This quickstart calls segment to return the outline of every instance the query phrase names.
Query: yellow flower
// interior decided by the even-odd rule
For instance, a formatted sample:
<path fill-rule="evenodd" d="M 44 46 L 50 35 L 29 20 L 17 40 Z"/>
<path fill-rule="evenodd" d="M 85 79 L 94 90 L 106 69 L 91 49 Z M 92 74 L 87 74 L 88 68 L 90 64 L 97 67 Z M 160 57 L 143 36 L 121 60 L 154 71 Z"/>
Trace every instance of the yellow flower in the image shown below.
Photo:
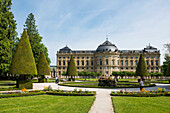
<path fill-rule="evenodd" d="M 27 89 L 25 88 L 23 89 L 21 89 L 21 91 L 25 91 L 26 93 Z"/>
<path fill-rule="evenodd" d="M 46 85 L 45 87 L 44 85 L 44 89 L 47 89 Z"/>
<path fill-rule="evenodd" d="M 82 89 L 79 89 L 79 91 L 82 91 Z"/>

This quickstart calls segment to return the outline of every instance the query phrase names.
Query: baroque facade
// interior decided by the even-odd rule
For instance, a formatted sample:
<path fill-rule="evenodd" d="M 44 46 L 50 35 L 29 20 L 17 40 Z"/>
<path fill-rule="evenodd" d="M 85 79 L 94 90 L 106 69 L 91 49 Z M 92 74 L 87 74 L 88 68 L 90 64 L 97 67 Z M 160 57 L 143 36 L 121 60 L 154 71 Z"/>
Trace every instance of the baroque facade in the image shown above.
<path fill-rule="evenodd" d="M 101 72 L 103 76 L 104 75 L 108 76 L 112 74 L 113 71 L 131 71 L 135 72 L 139 58 L 140 54 L 143 54 L 147 65 L 148 72 L 160 72 L 160 50 L 156 50 L 158 49 L 150 45 L 145 48 L 141 50 L 119 50 L 116 46 L 116 45 L 111 43 L 110 41 L 106 40 L 103 44 L 99 45 L 97 49 L 95 50 L 82 50 L 76 51 L 78 50 L 72 50 L 68 47 L 67 46 L 57 51 L 57 75 L 62 75 L 62 73 L 67 71 L 67 67 L 70 59 L 70 56 L 73 55 L 77 69 L 78 72 L 84 71 L 95 72 Z"/>

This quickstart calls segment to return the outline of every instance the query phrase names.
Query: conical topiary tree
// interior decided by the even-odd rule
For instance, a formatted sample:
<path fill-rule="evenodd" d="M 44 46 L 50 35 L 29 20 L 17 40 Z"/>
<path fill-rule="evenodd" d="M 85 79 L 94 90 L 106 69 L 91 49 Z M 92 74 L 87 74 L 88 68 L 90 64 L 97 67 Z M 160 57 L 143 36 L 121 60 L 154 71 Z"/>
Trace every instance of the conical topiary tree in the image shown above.
<path fill-rule="evenodd" d="M 12 59 L 12 61 L 10 67 L 10 71 L 9 71 L 11 74 L 15 74 L 20 75 L 19 79 L 17 81 L 17 87 L 20 88 L 32 88 L 32 81 L 31 83 L 27 83 L 30 82 L 27 78 L 29 77 L 26 75 L 32 75 L 32 74 L 36 75 L 37 73 L 36 65 L 35 62 L 32 51 L 28 36 L 26 30 L 24 30 L 20 40 L 17 47 L 16 51 Z"/>
<path fill-rule="evenodd" d="M 169 76 L 170 76 L 170 61 L 168 64 L 167 71 L 166 75 Z"/>
<path fill-rule="evenodd" d="M 141 54 L 139 60 L 136 70 L 136 74 L 135 72 L 136 76 L 141 76 L 142 79 L 144 79 L 144 76 L 148 76 L 149 75 L 147 69 L 146 63 L 144 58 L 143 55 L 144 54 Z"/>
<path fill-rule="evenodd" d="M 74 80 L 72 77 L 74 76 L 78 76 L 77 70 L 74 60 L 73 56 L 71 55 L 70 61 L 68 65 L 67 71 L 67 75 L 70 76 L 71 76 L 71 79 Z"/>
<path fill-rule="evenodd" d="M 47 62 L 46 58 L 44 54 L 44 51 L 42 51 L 40 55 L 40 56 L 37 66 L 37 71 L 39 76 L 40 74 L 42 78 L 39 79 L 39 82 L 46 82 L 47 80 L 45 77 L 45 75 L 50 75 L 50 71 L 49 66 Z"/>

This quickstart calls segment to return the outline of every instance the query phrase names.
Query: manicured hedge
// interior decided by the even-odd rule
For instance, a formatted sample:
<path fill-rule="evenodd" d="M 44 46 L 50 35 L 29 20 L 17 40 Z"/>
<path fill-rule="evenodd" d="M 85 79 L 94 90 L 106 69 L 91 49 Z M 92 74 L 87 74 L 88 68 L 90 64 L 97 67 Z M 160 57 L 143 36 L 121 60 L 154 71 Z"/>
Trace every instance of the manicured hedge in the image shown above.
<path fill-rule="evenodd" d="M 6 94 L 0 95 L 0 98 L 5 98 L 14 97 L 18 97 L 27 96 L 40 95 L 46 94 L 46 92 L 32 92 L 30 93 L 20 93 L 16 94 L 18 93 L 12 94 Z"/>
<path fill-rule="evenodd" d="M 133 85 L 117 85 L 116 87 L 110 86 L 104 86 L 90 85 L 82 85 L 68 84 L 57 84 L 63 86 L 75 87 L 79 87 L 92 88 L 139 88 L 139 86 L 135 85 L 137 86 Z M 147 86 L 144 87 L 152 87 L 157 85 L 154 84 L 150 84 Z"/>
<path fill-rule="evenodd" d="M 62 92 L 46 92 L 46 94 L 53 95 L 59 95 L 72 96 L 93 96 L 97 93 L 96 92 L 88 93 L 77 93 L 76 91 L 76 93 Z"/>
<path fill-rule="evenodd" d="M 165 93 L 161 93 L 151 94 L 143 94 L 145 93 L 141 94 L 143 93 L 135 94 L 120 94 L 116 93 L 118 94 L 112 93 L 111 92 L 111 96 L 127 96 L 140 97 L 152 97 L 161 96 L 165 96 Z"/>

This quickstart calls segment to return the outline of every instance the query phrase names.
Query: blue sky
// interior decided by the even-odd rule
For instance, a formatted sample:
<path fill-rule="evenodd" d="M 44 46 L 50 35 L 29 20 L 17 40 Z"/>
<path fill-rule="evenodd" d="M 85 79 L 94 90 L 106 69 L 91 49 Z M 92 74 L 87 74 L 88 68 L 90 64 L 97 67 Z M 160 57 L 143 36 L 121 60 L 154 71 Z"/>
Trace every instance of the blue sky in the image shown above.
<path fill-rule="evenodd" d="M 99 44 L 103 43 L 106 39 L 106 35 L 108 35 L 109 40 L 117 46 L 119 50 L 124 50 L 133 49 L 140 50 L 150 43 L 153 46 L 158 48 L 161 52 L 161 65 L 163 60 L 163 55 L 165 51 L 162 45 L 170 41 L 170 0 L 13 0 L 12 11 L 14 14 L 17 24 L 17 30 L 19 37 L 23 30 L 23 26 L 27 17 L 29 13 L 33 13 L 35 15 L 37 27 L 41 36 L 43 37 L 43 42 L 49 51 L 49 56 L 51 60 L 51 65 L 56 65 L 56 54 L 58 50 L 62 48 L 67 44 L 71 49 L 78 50 L 95 50 Z"/>

